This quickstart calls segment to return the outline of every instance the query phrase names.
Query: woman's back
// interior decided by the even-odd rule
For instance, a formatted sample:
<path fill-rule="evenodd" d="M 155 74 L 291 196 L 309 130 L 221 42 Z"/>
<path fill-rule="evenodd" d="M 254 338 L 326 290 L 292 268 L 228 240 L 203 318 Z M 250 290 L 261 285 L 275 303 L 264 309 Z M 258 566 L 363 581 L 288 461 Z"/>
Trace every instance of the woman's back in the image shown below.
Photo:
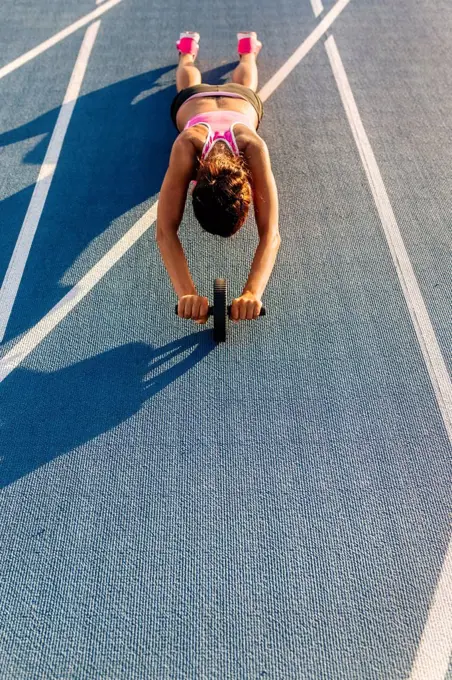
<path fill-rule="evenodd" d="M 184 129 L 188 121 L 199 114 L 212 111 L 231 111 L 245 115 L 255 131 L 258 124 L 258 117 L 256 111 L 252 105 L 243 99 L 228 97 L 203 97 L 190 99 L 182 104 L 177 113 L 177 126 L 180 132 Z"/>

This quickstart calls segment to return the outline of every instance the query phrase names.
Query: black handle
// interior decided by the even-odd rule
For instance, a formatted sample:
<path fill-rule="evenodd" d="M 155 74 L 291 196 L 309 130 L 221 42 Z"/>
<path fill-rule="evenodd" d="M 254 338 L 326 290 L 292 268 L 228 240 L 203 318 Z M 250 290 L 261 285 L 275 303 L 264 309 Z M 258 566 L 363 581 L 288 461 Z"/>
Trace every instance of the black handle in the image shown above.
<path fill-rule="evenodd" d="M 213 315 L 214 311 L 214 307 L 210 306 L 208 309 L 208 316 L 209 316 Z M 259 316 L 262 317 L 266 315 L 266 311 L 264 307 L 262 307 L 260 311 L 260 312 Z M 228 315 L 230 318 L 231 309 L 232 306 L 230 304 L 227 308 Z M 175 313 L 178 314 L 178 304 L 176 304 L 175 307 Z"/>

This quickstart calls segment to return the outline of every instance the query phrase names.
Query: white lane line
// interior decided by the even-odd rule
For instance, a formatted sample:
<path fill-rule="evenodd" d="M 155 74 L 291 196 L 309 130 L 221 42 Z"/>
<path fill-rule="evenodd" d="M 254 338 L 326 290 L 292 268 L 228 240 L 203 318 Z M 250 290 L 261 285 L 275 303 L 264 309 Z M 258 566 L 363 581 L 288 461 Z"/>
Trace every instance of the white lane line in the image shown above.
<path fill-rule="evenodd" d="M 134 244 L 152 225 L 157 217 L 157 201 L 145 214 L 126 234 L 83 278 L 46 316 L 26 333 L 5 355 L 0 361 L 0 383 L 20 364 L 55 327 L 85 296 L 92 288 Z M 266 98 L 277 88 L 273 87 Z M 311 42 L 311 48 L 318 41 Z"/>
<path fill-rule="evenodd" d="M 20 284 L 32 244 L 52 181 L 68 127 L 80 90 L 86 70 L 88 62 L 101 22 L 99 21 L 88 27 L 81 46 L 55 127 L 27 210 L 0 292 L 0 343 L 3 339 Z"/>
<path fill-rule="evenodd" d="M 0 361 L 0 384 L 30 353 L 69 313 L 92 289 L 151 226 L 156 221 L 158 200 L 144 214 L 134 225 L 88 272 L 31 330 L 26 333 Z"/>
<path fill-rule="evenodd" d="M 339 0 L 320 22 L 308 37 L 285 63 L 260 90 L 259 95 L 264 102 L 306 55 L 325 33 L 351 0 Z"/>
<path fill-rule="evenodd" d="M 449 438 L 452 443 L 452 384 L 437 340 L 397 223 L 374 155 L 364 128 L 338 51 L 332 35 L 324 43 L 348 120 L 366 173 L 390 250 L 405 298 L 425 361 Z"/>
<path fill-rule="evenodd" d="M 66 28 L 56 34 L 36 47 L 32 49 L 0 69 L 0 79 L 15 70 L 42 53 L 79 29 L 93 21 L 123 0 L 110 0 L 100 7 L 94 10 Z"/>
<path fill-rule="evenodd" d="M 348 120 L 366 173 L 409 311 L 429 374 L 448 436 L 452 444 L 452 384 L 410 261 L 406 250 L 374 155 L 360 117 L 334 38 L 330 36 L 324 43 Z M 409 680 L 444 680 L 447 672 L 452 651 L 452 541 L 448 548 L 433 598 Z"/>
<path fill-rule="evenodd" d="M 452 540 L 450 541 L 441 572 L 429 610 L 428 616 L 412 668 L 409 680 L 444 680 L 447 674 L 452 647 Z"/>
<path fill-rule="evenodd" d="M 318 17 L 322 12 L 324 8 L 323 7 L 321 0 L 311 0 L 311 4 L 315 17 Z"/>

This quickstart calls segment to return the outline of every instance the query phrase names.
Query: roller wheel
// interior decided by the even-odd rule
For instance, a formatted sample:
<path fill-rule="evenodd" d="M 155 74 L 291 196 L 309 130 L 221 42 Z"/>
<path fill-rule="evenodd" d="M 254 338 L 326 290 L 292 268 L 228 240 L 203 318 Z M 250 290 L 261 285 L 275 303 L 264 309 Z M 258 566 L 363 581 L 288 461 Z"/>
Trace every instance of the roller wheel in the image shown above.
<path fill-rule="evenodd" d="M 227 287 L 225 279 L 217 278 L 214 282 L 214 303 L 213 307 L 214 321 L 214 340 L 216 343 L 225 342 L 226 338 L 227 306 L 226 300 L 227 294 Z"/>

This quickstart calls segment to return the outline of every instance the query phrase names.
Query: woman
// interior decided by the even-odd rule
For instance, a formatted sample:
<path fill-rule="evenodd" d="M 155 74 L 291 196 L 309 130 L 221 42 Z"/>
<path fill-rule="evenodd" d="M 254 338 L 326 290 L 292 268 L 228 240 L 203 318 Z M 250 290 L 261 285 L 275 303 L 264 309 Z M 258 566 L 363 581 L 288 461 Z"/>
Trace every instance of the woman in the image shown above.
<path fill-rule="evenodd" d="M 248 278 L 240 297 L 232 301 L 230 317 L 234 321 L 258 318 L 262 305 L 261 298 L 272 271 L 280 244 L 278 217 L 278 196 L 267 147 L 257 132 L 263 113 L 262 102 L 256 92 L 258 80 L 256 58 L 262 46 L 254 32 L 238 33 L 238 50 L 240 61 L 232 75 L 232 83 L 219 86 L 201 84 L 201 74 L 194 63 L 199 49 L 199 33 L 183 32 L 176 44 L 180 54 L 176 77 L 177 94 L 171 105 L 171 116 L 179 134 L 173 145 L 168 169 L 163 182 L 158 202 L 156 238 L 161 255 L 179 300 L 178 316 L 203 324 L 208 320 L 208 297 L 198 296 L 177 232 L 183 215 L 188 188 L 191 181 L 195 183 L 192 195 L 194 213 L 203 228 L 211 233 L 230 238 L 245 223 L 252 197 L 259 236 L 259 241 Z"/>

